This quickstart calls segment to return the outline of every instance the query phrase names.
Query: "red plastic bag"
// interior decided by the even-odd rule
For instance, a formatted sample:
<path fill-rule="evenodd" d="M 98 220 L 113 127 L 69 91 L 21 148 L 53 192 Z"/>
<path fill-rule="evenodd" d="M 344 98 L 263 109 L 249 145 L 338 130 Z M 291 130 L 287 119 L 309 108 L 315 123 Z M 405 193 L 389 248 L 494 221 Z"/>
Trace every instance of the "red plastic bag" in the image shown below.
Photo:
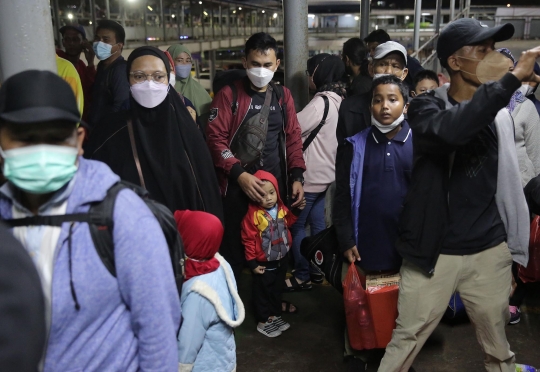
<path fill-rule="evenodd" d="M 528 264 L 526 268 L 521 265 L 518 265 L 518 274 L 520 278 L 523 282 L 535 282 L 540 281 L 540 217 L 536 215 L 531 224 L 530 240 L 529 245 L 529 259 Z"/>
<path fill-rule="evenodd" d="M 349 268 L 345 279 L 343 283 L 343 294 L 348 334 L 351 347 L 356 350 L 371 349 L 377 347 L 377 342 L 372 322 L 371 313 L 369 307 L 367 295 L 357 270 L 353 262 Z"/>

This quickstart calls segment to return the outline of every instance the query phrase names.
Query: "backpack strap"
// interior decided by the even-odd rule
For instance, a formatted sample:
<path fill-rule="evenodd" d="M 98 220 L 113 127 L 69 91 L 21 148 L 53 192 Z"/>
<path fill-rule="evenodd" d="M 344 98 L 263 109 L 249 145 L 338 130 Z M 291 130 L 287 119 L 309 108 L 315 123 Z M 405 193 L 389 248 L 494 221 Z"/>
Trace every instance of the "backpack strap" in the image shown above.
<path fill-rule="evenodd" d="M 133 158 L 136 166 L 141 186 L 146 189 L 144 178 L 137 149 L 134 133 L 133 124 L 131 119 L 130 117 L 127 121 L 127 123 L 128 131 L 131 145 Z"/>
<path fill-rule="evenodd" d="M 233 82 L 229 84 L 229 86 L 232 92 L 232 97 L 231 110 L 233 115 L 236 115 L 238 107 L 237 95 L 238 95 L 236 86 L 234 82 Z"/>
<path fill-rule="evenodd" d="M 321 97 L 323 98 L 325 106 L 324 111 L 323 117 L 321 121 L 317 127 L 312 131 L 304 143 L 302 151 L 305 152 L 306 150 L 315 138 L 322 127 L 326 122 L 327 117 L 329 109 L 329 101 L 327 96 L 323 95 Z"/>
<path fill-rule="evenodd" d="M 274 90 L 276 94 L 278 101 L 278 103 L 280 105 L 282 114 L 284 127 L 285 129 L 287 126 L 288 121 L 287 114 L 287 106 L 283 99 L 284 97 L 284 90 L 282 85 L 278 84 L 275 84 L 272 80 L 269 84 Z M 280 100 L 283 102 L 280 104 L 279 103 Z"/>
<path fill-rule="evenodd" d="M 104 265 L 112 276 L 116 277 L 116 272 L 114 256 L 114 243 L 113 239 L 114 217 L 114 209 L 116 200 L 119 192 L 127 187 L 121 181 L 109 189 L 105 198 L 100 202 L 92 205 L 89 212 L 90 216 L 95 216 L 96 220 L 89 224 L 90 231 L 95 248 Z"/>
<path fill-rule="evenodd" d="M 92 204 L 88 213 L 82 213 L 59 215 L 37 215 L 23 218 L 2 220 L 8 227 L 37 226 L 54 226 L 61 227 L 63 223 L 70 222 L 83 222 L 89 224 L 90 231 L 95 248 L 104 265 L 111 274 L 116 278 L 116 272 L 114 260 L 114 247 L 112 234 L 114 223 L 113 216 L 115 203 L 118 193 L 122 190 L 129 187 L 122 182 L 114 184 L 108 191 L 105 198 L 100 202 Z"/>
<path fill-rule="evenodd" d="M 38 215 L 27 217 L 15 219 L 10 219 L 1 221 L 10 227 L 37 226 L 53 226 L 60 227 L 63 223 L 70 222 L 80 222 L 93 223 L 92 217 L 87 213 L 81 213 L 77 214 L 55 215 Z"/>

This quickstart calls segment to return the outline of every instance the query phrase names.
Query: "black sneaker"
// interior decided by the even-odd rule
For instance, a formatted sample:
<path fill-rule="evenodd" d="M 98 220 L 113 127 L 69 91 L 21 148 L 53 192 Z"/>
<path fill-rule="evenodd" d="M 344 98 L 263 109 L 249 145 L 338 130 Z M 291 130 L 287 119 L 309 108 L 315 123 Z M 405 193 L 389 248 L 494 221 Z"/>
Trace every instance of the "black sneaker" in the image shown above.
<path fill-rule="evenodd" d="M 324 282 L 324 275 L 320 273 L 311 273 L 310 276 L 311 282 L 316 284 L 320 284 Z"/>
<path fill-rule="evenodd" d="M 267 323 L 257 325 L 257 330 L 264 335 L 271 338 L 277 337 L 281 335 L 282 333 L 279 328 L 273 321 L 272 319 L 268 319 Z"/>
<path fill-rule="evenodd" d="M 279 331 L 283 332 L 284 331 L 288 330 L 290 328 L 290 324 L 284 321 L 281 317 L 275 317 L 273 320 L 273 324 L 278 327 Z"/>

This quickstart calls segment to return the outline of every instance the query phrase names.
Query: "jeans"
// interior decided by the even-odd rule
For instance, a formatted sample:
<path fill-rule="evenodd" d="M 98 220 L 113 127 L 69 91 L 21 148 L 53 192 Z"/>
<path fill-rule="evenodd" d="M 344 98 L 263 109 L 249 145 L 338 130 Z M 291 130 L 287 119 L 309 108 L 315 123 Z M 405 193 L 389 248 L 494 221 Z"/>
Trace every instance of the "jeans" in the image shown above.
<path fill-rule="evenodd" d="M 301 242 L 305 237 L 305 227 L 307 223 L 309 223 L 312 236 L 318 233 L 326 228 L 325 219 L 325 196 L 326 192 L 318 193 L 309 193 L 305 192 L 306 206 L 299 216 L 294 225 L 290 228 L 293 239 L 292 249 L 295 265 L 295 269 L 294 276 L 298 279 L 304 281 L 310 280 L 310 267 L 309 263 L 302 255 L 300 251 Z"/>

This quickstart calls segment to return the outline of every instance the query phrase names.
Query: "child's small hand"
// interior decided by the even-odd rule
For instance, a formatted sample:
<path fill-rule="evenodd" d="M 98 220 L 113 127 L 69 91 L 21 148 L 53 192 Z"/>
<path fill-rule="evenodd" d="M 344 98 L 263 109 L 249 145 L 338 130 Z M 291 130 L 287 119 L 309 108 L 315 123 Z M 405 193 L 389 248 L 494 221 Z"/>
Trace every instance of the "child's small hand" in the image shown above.
<path fill-rule="evenodd" d="M 299 205 L 296 207 L 300 210 L 303 210 L 305 208 L 306 204 L 306 200 L 307 199 L 303 198 Z"/>
<path fill-rule="evenodd" d="M 265 270 L 265 267 L 263 266 L 259 266 L 252 270 L 256 274 L 264 274 Z"/>

